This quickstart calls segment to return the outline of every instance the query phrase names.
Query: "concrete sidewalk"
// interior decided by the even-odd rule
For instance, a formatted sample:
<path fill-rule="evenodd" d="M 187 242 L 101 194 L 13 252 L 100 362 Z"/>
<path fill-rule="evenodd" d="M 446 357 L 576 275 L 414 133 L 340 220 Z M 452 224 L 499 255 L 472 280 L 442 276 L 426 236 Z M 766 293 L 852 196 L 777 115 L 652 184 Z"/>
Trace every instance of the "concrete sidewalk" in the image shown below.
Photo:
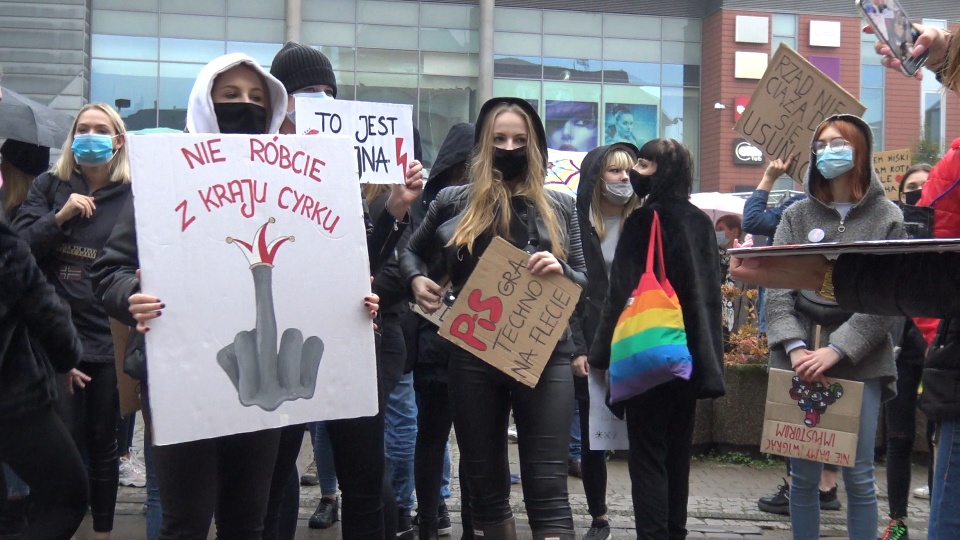
<path fill-rule="evenodd" d="M 691 467 L 688 529 L 690 538 L 790 539 L 789 518 L 758 511 L 756 501 L 760 496 L 770 495 L 781 481 L 784 471 L 782 467 L 756 467 L 722 464 L 709 460 L 696 460 Z M 608 463 L 607 504 L 614 538 L 635 538 L 630 484 L 626 460 L 613 460 Z M 144 538 L 145 520 L 141 512 L 146 490 L 135 488 L 120 488 L 114 538 L 136 540 Z M 320 495 L 318 487 L 303 487 L 301 491 L 300 525 L 296 538 L 331 540 L 340 539 L 339 524 L 325 531 L 309 530 L 307 520 L 314 510 Z M 581 482 L 574 477 L 568 482 L 571 503 L 578 535 L 584 534 L 591 523 Z M 845 510 L 822 513 L 821 535 L 827 538 L 846 538 L 846 498 L 841 480 L 840 497 Z M 908 523 L 911 538 L 925 538 L 929 509 L 928 501 L 910 497 Z M 880 513 L 877 538 L 882 535 L 888 509 L 885 469 L 879 465 L 876 470 Z M 521 486 L 516 484 L 512 489 L 511 504 L 516 515 L 521 539 L 531 537 L 524 512 Z M 454 478 L 452 497 L 447 502 L 454 525 L 454 540 L 460 536 L 459 512 L 460 504 L 458 483 Z M 913 488 L 926 483 L 926 469 L 914 465 L 913 474 Z M 302 471 L 309 462 L 312 453 L 305 440 L 299 463 Z M 88 517 L 77 536 L 78 540 L 93 538 Z M 519 472 L 517 445 L 510 444 L 511 469 Z M 451 446 L 455 463 L 458 457 L 455 444 Z"/>

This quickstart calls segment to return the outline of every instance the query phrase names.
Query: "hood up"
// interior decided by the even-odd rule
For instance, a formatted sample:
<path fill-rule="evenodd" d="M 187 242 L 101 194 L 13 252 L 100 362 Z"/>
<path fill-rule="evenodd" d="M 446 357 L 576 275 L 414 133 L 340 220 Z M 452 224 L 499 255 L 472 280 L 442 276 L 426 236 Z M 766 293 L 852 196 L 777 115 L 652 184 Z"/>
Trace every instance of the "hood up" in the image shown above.
<path fill-rule="evenodd" d="M 579 214 L 588 216 L 595 186 L 601 180 L 602 172 L 602 167 L 609 153 L 616 150 L 624 150 L 633 155 L 635 159 L 639 154 L 639 149 L 631 143 L 620 142 L 609 145 L 600 146 L 588 152 L 581 163 L 580 180 L 577 189 L 577 209 Z"/>
<path fill-rule="evenodd" d="M 440 190 L 451 185 L 451 180 L 447 174 L 453 167 L 468 161 L 474 147 L 475 127 L 473 123 L 460 123 L 455 125 L 449 130 L 439 150 L 422 195 L 423 201 L 428 205 L 436 196 Z"/>
<path fill-rule="evenodd" d="M 283 85 L 266 71 L 252 58 L 242 53 L 231 53 L 216 58 L 203 67 L 194 84 L 189 97 L 186 122 L 187 131 L 191 133 L 220 133 L 211 94 L 215 78 L 220 74 L 240 64 L 246 64 L 253 68 L 263 79 L 269 94 L 268 124 L 266 133 L 277 133 L 286 113 L 287 101 L 287 94 Z"/>
<path fill-rule="evenodd" d="M 478 144 L 482 131 L 484 122 L 489 114 L 496 106 L 504 103 L 518 106 L 531 117 L 538 141 L 538 145 L 542 154 L 544 169 L 547 165 L 547 158 L 548 152 L 546 135 L 542 120 L 534 107 L 529 102 L 524 99 L 513 97 L 494 97 L 484 103 L 478 115 L 475 125 L 474 145 Z"/>
<path fill-rule="evenodd" d="M 870 171 L 871 175 L 870 186 L 857 206 L 865 199 L 878 196 L 886 198 L 883 186 L 872 165 L 873 161 L 873 139 L 871 127 L 858 116 L 847 114 L 835 114 L 824 119 L 818 126 L 815 131 L 819 131 L 824 124 L 837 120 L 841 120 L 853 124 L 864 134 L 868 151 L 868 161 L 871 165 Z M 810 187 L 813 182 L 828 182 L 816 166 L 817 161 L 816 156 L 810 147 L 810 162 L 803 187 L 807 196 L 825 205 L 825 203 L 811 194 Z M 811 138 L 811 148 L 813 142 Z"/>

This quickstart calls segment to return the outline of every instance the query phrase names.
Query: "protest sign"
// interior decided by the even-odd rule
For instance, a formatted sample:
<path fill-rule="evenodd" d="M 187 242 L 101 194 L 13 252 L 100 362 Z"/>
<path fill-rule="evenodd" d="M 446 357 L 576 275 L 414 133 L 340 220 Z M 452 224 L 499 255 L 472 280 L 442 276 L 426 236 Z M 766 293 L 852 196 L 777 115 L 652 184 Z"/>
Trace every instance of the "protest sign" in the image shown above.
<path fill-rule="evenodd" d="M 513 246 L 501 237 L 496 237 L 484 252 L 439 330 L 440 335 L 527 386 L 534 388 L 556 344 L 568 329 L 568 321 L 579 299 L 581 288 L 563 275 L 553 273 L 543 276 L 533 276 L 526 267 L 529 254 Z"/>
<path fill-rule="evenodd" d="M 327 419 L 367 416 L 377 413 L 376 367 L 372 324 L 362 298 L 370 292 L 369 266 L 359 184 L 354 173 L 351 143 L 343 138 L 262 135 L 179 134 L 142 136 L 129 139 L 142 290 L 162 299 L 166 306 L 146 337 L 149 353 L 148 372 L 155 444 L 164 445 Z"/>
<path fill-rule="evenodd" d="M 884 188 L 884 191 L 888 199 L 894 200 L 898 200 L 899 186 L 905 172 L 910 167 L 912 158 L 910 149 L 879 152 L 873 153 L 873 166 Z"/>
<path fill-rule="evenodd" d="M 862 116 L 866 108 L 854 97 L 787 45 L 781 44 L 756 88 L 745 110 L 733 129 L 761 150 L 771 160 L 781 159 L 785 161 L 790 154 L 799 154 L 798 159 L 793 169 L 786 172 L 797 182 L 803 183 L 810 165 L 810 146 L 814 132 L 823 119 L 833 114 L 844 113 Z"/>
<path fill-rule="evenodd" d="M 829 381 L 829 386 L 823 387 L 818 383 L 804 383 L 791 371 L 771 368 L 769 374 L 766 407 L 760 448 L 761 452 L 849 467 L 856 461 L 857 446 L 863 394 L 863 383 L 848 380 L 834 379 Z"/>
<path fill-rule="evenodd" d="M 581 164 L 586 154 L 585 152 L 577 152 L 548 149 L 548 160 L 545 178 L 545 187 L 550 190 L 562 192 L 576 199 L 581 173 Z"/>
<path fill-rule="evenodd" d="M 588 424 L 589 434 L 580 434 L 584 437 L 589 437 L 591 450 L 629 450 L 629 443 L 626 422 L 616 417 L 606 405 L 608 383 L 605 379 L 606 374 L 591 369 L 588 375 L 588 387 L 590 403 Z"/>
<path fill-rule="evenodd" d="M 422 310 L 414 301 L 409 304 L 411 311 L 430 322 L 439 327 L 442 325 L 445 320 L 447 315 L 451 312 L 452 308 L 444 302 L 438 310 L 428 313 Z M 450 292 L 450 288 L 446 287 L 441 294 L 441 298 L 447 298 Z"/>
<path fill-rule="evenodd" d="M 411 105 L 313 98 L 296 98 L 295 112 L 297 132 L 304 135 L 321 135 L 347 138 L 352 146 L 351 155 L 355 158 L 354 168 L 361 182 L 371 184 L 404 184 L 407 167 L 414 159 L 413 110 Z"/>

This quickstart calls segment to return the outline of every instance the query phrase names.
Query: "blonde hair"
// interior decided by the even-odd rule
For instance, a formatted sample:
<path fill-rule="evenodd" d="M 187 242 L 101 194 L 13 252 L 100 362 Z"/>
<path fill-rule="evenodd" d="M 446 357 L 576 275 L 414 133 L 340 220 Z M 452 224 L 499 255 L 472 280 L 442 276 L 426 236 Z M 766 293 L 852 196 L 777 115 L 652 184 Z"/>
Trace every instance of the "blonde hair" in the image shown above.
<path fill-rule="evenodd" d="M 20 205 L 25 200 L 35 178 L 34 176 L 21 170 L 8 161 L 4 160 L 0 162 L 0 175 L 3 179 L 5 198 L 2 202 L 4 212 L 9 213 L 16 207 Z"/>
<path fill-rule="evenodd" d="M 552 248 L 551 252 L 559 259 L 564 260 L 566 256 L 566 242 L 557 217 L 559 209 L 554 201 L 546 195 L 543 183 L 545 175 L 544 159 L 531 117 L 516 105 L 504 103 L 493 108 L 486 118 L 474 156 L 470 162 L 468 172 L 470 180 L 467 208 L 448 245 L 464 246 L 472 253 L 474 242 L 481 235 L 488 232 L 510 239 L 510 224 L 512 217 L 511 196 L 523 196 L 531 200 L 545 223 Z M 498 116 L 507 112 L 515 113 L 523 119 L 528 136 L 526 151 L 528 166 L 526 176 L 511 194 L 500 173 L 493 167 L 494 139 L 493 126 Z"/>
<path fill-rule="evenodd" d="M 365 184 L 361 187 L 364 200 L 365 199 L 368 204 L 370 204 L 381 195 L 391 191 L 391 186 L 388 184 Z"/>
<path fill-rule="evenodd" d="M 612 169 L 631 170 L 638 160 L 624 149 L 618 149 L 607 153 L 597 181 L 594 188 L 590 208 L 590 218 L 596 232 L 601 240 L 605 237 L 606 229 L 604 218 L 602 213 L 599 199 L 602 195 L 603 185 L 603 174 Z M 622 209 L 621 218 L 625 217 L 631 213 L 639 204 L 639 197 L 634 193 Z M 621 228 L 624 220 L 621 219 Z"/>
<path fill-rule="evenodd" d="M 109 180 L 113 182 L 129 183 L 131 179 L 131 173 L 127 149 L 126 132 L 124 121 L 116 111 L 105 103 L 99 102 L 88 104 L 81 108 L 76 117 L 61 150 L 61 154 L 51 171 L 62 181 L 68 181 L 78 166 L 72 151 L 72 146 L 76 129 L 82 115 L 87 111 L 93 109 L 99 110 L 107 115 L 116 135 L 124 138 L 124 143 L 116 152 L 109 164 L 110 169 Z"/>

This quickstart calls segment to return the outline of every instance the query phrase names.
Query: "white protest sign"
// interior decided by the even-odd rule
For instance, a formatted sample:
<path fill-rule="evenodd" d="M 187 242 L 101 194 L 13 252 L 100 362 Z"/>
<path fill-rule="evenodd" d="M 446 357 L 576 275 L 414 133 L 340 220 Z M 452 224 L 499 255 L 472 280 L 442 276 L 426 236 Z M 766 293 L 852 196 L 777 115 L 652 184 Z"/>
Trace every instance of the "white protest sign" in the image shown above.
<path fill-rule="evenodd" d="M 616 417 L 606 405 L 607 384 L 604 374 L 591 369 L 588 375 L 588 386 L 590 403 L 588 424 L 589 434 L 580 434 L 585 438 L 589 438 L 590 450 L 629 450 L 629 443 L 626 422 Z"/>
<path fill-rule="evenodd" d="M 362 298 L 370 292 L 369 267 L 359 185 L 353 172 L 351 143 L 345 139 L 297 136 L 181 134 L 140 136 L 129 139 L 142 290 L 161 299 L 167 305 L 146 336 L 150 395 L 155 444 L 164 445 L 326 419 L 368 416 L 378 412 L 376 366 L 372 324 Z"/>
<path fill-rule="evenodd" d="M 355 159 L 354 168 L 362 183 L 375 184 L 403 184 L 408 164 L 414 160 L 413 110 L 411 105 L 313 98 L 296 98 L 296 128 L 298 133 L 306 135 L 322 135 L 347 138 L 351 144 L 351 154 Z"/>

